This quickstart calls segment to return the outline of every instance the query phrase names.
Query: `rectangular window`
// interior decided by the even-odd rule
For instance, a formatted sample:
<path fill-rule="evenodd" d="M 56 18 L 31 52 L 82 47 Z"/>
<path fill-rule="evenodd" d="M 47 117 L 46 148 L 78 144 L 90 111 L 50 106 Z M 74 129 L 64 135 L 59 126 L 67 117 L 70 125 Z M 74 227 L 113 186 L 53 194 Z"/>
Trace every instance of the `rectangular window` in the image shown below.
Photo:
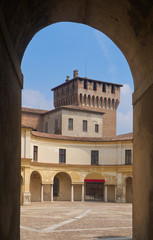
<path fill-rule="evenodd" d="M 131 165 L 132 163 L 132 150 L 128 149 L 130 150 L 125 150 L 125 164 L 127 165 Z"/>
<path fill-rule="evenodd" d="M 105 92 L 106 92 L 106 85 L 107 84 L 103 83 L 102 91 Z"/>
<path fill-rule="evenodd" d="M 83 132 L 87 132 L 87 120 L 83 120 Z"/>
<path fill-rule="evenodd" d="M 95 132 L 97 132 L 98 134 L 99 130 L 99 124 L 95 124 Z"/>
<path fill-rule="evenodd" d="M 84 89 L 87 89 L 87 80 L 84 80 Z"/>
<path fill-rule="evenodd" d="M 68 130 L 73 130 L 73 120 L 74 119 L 70 118 L 68 120 Z"/>
<path fill-rule="evenodd" d="M 66 149 L 59 149 L 59 163 L 66 163 Z"/>
<path fill-rule="evenodd" d="M 93 90 L 97 90 L 97 83 L 95 82 L 93 82 Z"/>
<path fill-rule="evenodd" d="M 115 91 L 115 86 L 113 85 L 111 85 L 111 93 L 113 93 L 114 95 Z"/>
<path fill-rule="evenodd" d="M 99 151 L 97 150 L 91 150 L 91 165 L 99 165 Z"/>
<path fill-rule="evenodd" d="M 38 146 L 33 146 L 33 161 L 38 161 Z"/>

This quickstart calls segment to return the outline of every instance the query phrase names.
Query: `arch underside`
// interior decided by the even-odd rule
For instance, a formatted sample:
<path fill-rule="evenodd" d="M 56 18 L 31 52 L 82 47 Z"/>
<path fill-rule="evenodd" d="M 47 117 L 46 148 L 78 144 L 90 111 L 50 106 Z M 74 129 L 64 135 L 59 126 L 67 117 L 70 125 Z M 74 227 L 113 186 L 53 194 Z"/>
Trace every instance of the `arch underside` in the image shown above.
<path fill-rule="evenodd" d="M 12 40 L 14 48 L 20 62 L 27 46 L 30 41 L 38 31 L 51 24 L 63 21 L 68 21 L 86 24 L 101 31 L 111 38 L 124 54 L 130 66 L 134 79 L 135 87 L 137 87 L 140 82 L 144 77 L 145 71 L 149 72 L 152 68 L 152 64 L 145 69 L 145 58 L 147 54 L 147 61 L 151 56 L 149 48 L 146 47 L 145 43 L 148 39 L 148 47 L 152 47 L 152 40 L 149 35 L 153 33 L 147 30 L 152 30 L 151 23 L 147 25 L 152 8 L 152 3 L 149 1 L 137 1 L 137 3 L 128 0 L 124 1 L 115 1 L 111 0 L 107 1 L 101 0 L 95 2 L 94 0 L 81 0 L 73 1 L 69 0 L 37 1 L 15 1 L 12 2 L 8 0 L 3 2 L 2 7 L 7 28 Z M 137 53 L 133 59 L 133 57 L 136 52 Z M 144 19 L 146 23 L 144 26 Z M 143 63 L 143 68 L 141 67 Z"/>

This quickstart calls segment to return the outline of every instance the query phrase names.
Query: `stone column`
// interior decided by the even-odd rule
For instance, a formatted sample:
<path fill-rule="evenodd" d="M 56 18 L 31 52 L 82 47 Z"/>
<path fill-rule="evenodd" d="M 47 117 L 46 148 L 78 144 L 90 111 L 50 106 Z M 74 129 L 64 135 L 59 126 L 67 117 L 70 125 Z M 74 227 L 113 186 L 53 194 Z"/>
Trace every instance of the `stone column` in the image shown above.
<path fill-rule="evenodd" d="M 146 239 L 151 240 L 153 235 L 153 84 L 145 93 L 138 98 L 136 93 L 134 94 L 133 99 L 134 111 L 133 115 L 134 119 L 134 130 L 133 151 L 133 155 L 134 159 L 133 164 L 133 226 L 134 230 L 133 235 L 133 239 L 140 240 Z M 139 86 L 141 90 L 144 89 L 144 84 Z M 151 84 L 153 81 L 153 73 L 150 79 Z M 148 75 L 144 81 L 146 83 L 149 79 Z"/>
<path fill-rule="evenodd" d="M 82 201 L 84 201 L 84 184 L 82 184 Z"/>
<path fill-rule="evenodd" d="M 126 183 L 123 183 L 123 191 L 122 202 L 125 203 L 126 201 Z"/>
<path fill-rule="evenodd" d="M 41 202 L 43 202 L 43 184 L 41 184 Z"/>
<path fill-rule="evenodd" d="M 31 204 L 31 200 L 30 185 L 30 165 L 29 167 L 25 167 L 24 172 L 24 185 L 23 200 L 23 205 L 29 205 Z M 28 160 L 31 161 L 31 159 Z"/>
<path fill-rule="evenodd" d="M 74 200 L 74 187 L 72 183 L 71 185 L 71 202 L 75 201 Z"/>
<path fill-rule="evenodd" d="M 50 191 L 51 189 L 51 202 L 53 202 L 53 184 L 50 185 L 51 187 Z"/>
<path fill-rule="evenodd" d="M 108 198 L 107 200 L 107 196 L 108 192 L 107 194 L 108 188 L 107 190 L 108 186 L 106 184 L 105 186 L 105 202 L 107 202 Z"/>
<path fill-rule="evenodd" d="M 1 20 L 3 17 L 1 13 L 0 26 L 0 83 L 0 148 L 0 207 L 1 211 L 0 216 L 0 239 L 19 239 L 20 233 L 20 189 L 21 167 L 21 102 L 22 74 L 20 68 L 20 64 L 18 60 L 15 52 L 13 46 L 10 36 L 7 31 L 6 25 Z"/>

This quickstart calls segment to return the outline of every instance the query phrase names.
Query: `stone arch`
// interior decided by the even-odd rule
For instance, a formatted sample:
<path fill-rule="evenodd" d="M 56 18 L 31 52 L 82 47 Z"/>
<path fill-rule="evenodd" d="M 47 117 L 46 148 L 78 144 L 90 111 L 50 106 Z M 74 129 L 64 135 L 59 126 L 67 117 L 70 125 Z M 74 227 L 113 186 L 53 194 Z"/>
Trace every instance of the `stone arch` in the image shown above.
<path fill-rule="evenodd" d="M 40 202 L 41 200 L 41 189 L 42 179 L 40 173 L 38 171 L 34 171 L 31 173 L 30 180 L 30 188 L 31 198 L 31 202 Z"/>
<path fill-rule="evenodd" d="M 53 187 L 53 193 L 55 193 L 55 179 L 58 179 L 58 194 L 55 196 L 54 194 L 54 201 L 58 200 L 59 201 L 70 201 L 71 199 L 71 186 L 72 182 L 71 178 L 69 174 L 65 172 L 58 172 L 54 177 L 53 184 L 54 182 Z"/>

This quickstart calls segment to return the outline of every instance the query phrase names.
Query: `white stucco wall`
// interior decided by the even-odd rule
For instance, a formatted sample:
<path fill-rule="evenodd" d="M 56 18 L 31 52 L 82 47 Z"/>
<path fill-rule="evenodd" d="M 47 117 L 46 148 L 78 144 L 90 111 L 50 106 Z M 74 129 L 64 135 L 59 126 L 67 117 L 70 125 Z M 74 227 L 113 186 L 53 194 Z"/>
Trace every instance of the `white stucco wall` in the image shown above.
<path fill-rule="evenodd" d="M 128 149 L 132 149 L 132 142 L 127 144 L 128 143 L 122 142 L 120 145 L 118 142 L 108 143 L 96 143 L 92 142 L 88 143 L 87 142 L 71 141 L 59 140 L 40 138 L 32 136 L 31 139 L 30 151 L 32 154 L 31 158 L 33 155 L 33 145 L 38 146 L 38 162 L 51 163 L 59 163 L 59 149 L 66 149 L 66 163 L 69 164 L 90 165 L 91 163 L 91 150 L 98 150 L 99 152 L 99 165 L 124 165 L 125 163 L 125 150 Z"/>
<path fill-rule="evenodd" d="M 82 111 L 75 111 L 62 109 L 62 135 L 68 136 L 83 137 L 102 137 L 102 114 L 93 113 Z M 68 127 L 68 119 L 71 118 L 73 119 L 73 130 L 69 130 Z M 83 120 L 87 120 L 87 132 L 84 132 L 83 129 Z M 97 132 L 95 132 L 95 124 L 98 124 L 99 126 L 99 131 Z"/>

